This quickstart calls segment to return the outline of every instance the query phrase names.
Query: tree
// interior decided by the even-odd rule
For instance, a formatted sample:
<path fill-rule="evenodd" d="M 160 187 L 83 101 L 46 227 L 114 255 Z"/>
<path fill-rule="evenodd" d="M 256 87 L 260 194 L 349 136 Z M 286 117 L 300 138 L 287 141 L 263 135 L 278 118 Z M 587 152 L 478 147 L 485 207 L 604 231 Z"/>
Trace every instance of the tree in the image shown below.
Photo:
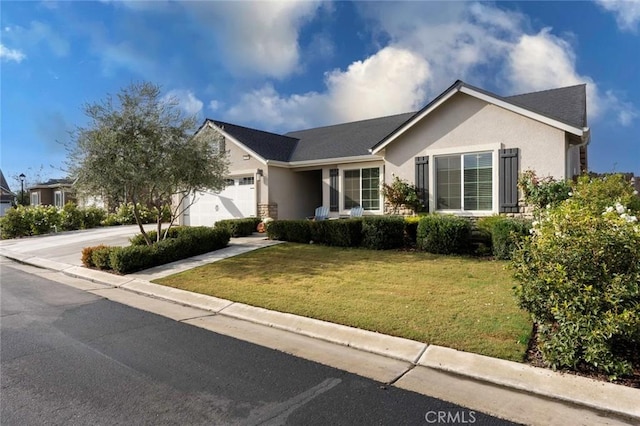
<path fill-rule="evenodd" d="M 86 127 L 79 127 L 74 131 L 69 151 L 68 166 L 79 190 L 89 194 L 105 194 L 111 197 L 117 197 L 133 204 L 135 219 L 147 244 L 152 244 L 141 223 L 139 205 L 155 208 L 158 214 L 157 231 L 157 241 L 166 237 L 168 229 L 161 234 L 162 208 L 171 208 L 170 228 L 181 213 L 192 204 L 196 193 L 205 190 L 220 190 L 224 188 L 224 176 L 228 167 L 222 134 L 211 131 L 192 136 L 196 123 L 196 117 L 185 117 L 176 100 L 162 98 L 160 86 L 147 82 L 132 84 L 120 91 L 115 98 L 109 95 L 101 102 L 86 104 L 83 109 L 90 122 Z"/>

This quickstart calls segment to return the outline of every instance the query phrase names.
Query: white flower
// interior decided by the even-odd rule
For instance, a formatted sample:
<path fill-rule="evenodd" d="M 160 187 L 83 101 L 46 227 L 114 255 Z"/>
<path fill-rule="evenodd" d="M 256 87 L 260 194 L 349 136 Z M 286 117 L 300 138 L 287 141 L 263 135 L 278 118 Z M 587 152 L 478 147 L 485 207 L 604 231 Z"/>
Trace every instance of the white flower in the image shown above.
<path fill-rule="evenodd" d="M 632 223 L 637 222 L 638 220 L 636 216 L 632 215 L 627 215 L 625 219 L 627 222 Z"/>
<path fill-rule="evenodd" d="M 573 192 L 569 192 L 568 195 L 569 197 L 573 196 Z"/>
<path fill-rule="evenodd" d="M 540 223 L 537 221 L 533 221 L 532 224 L 533 227 L 535 227 Z"/>
<path fill-rule="evenodd" d="M 609 213 L 614 211 L 614 208 L 610 206 L 606 209 L 605 213 Z"/>
<path fill-rule="evenodd" d="M 638 191 L 636 190 L 634 190 L 633 193 L 633 195 L 638 195 Z"/>
<path fill-rule="evenodd" d="M 615 207 L 618 214 L 622 214 L 625 213 L 626 209 L 623 205 L 618 202 Z"/>

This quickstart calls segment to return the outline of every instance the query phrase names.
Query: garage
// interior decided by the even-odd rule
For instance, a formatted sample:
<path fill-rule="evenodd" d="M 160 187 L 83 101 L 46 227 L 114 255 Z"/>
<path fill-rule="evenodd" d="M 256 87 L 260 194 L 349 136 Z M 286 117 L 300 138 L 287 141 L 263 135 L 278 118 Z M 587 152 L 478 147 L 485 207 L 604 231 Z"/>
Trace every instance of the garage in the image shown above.
<path fill-rule="evenodd" d="M 203 192 L 196 194 L 194 203 L 183 213 L 183 224 L 193 226 L 211 226 L 217 221 L 225 219 L 229 219 L 251 217 L 255 217 L 257 208 L 255 182 L 253 176 L 247 176 L 227 179 L 227 185 L 225 189 L 218 193 L 212 192 Z"/>

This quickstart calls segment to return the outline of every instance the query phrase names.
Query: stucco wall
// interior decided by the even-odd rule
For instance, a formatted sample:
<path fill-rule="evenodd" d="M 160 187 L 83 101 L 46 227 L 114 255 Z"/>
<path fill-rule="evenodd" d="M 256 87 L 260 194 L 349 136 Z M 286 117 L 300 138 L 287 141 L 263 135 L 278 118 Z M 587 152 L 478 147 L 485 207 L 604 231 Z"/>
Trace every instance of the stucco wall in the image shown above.
<path fill-rule="evenodd" d="M 498 145 L 502 148 L 520 148 L 520 170 L 534 169 L 539 176 L 553 176 L 557 178 L 565 178 L 565 137 L 563 131 L 464 94 L 458 93 L 414 126 L 385 148 L 386 171 L 385 178 L 388 183 L 394 174 L 411 182 L 415 180 L 415 157 L 441 152 L 454 148 L 459 148 L 459 152 L 473 151 L 475 147 L 483 147 Z"/>
<path fill-rule="evenodd" d="M 266 194 L 268 187 L 268 203 L 276 203 L 278 207 L 278 219 L 299 219 L 313 215 L 314 209 L 322 204 L 322 196 L 321 188 L 322 184 L 320 171 L 298 171 L 270 165 L 262 183 L 264 185 Z"/>

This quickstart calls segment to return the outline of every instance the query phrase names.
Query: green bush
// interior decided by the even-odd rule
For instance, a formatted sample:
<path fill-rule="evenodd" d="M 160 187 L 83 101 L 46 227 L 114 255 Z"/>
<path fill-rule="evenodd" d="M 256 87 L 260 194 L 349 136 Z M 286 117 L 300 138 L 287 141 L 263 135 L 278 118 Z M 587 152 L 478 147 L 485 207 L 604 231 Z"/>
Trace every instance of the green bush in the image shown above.
<path fill-rule="evenodd" d="M 255 232 L 258 225 L 262 220 L 259 218 L 243 218 L 241 219 L 230 219 L 217 221 L 215 224 L 215 228 L 224 228 L 228 229 L 232 237 L 242 237 L 252 235 L 253 232 Z"/>
<path fill-rule="evenodd" d="M 315 243 L 331 246 L 346 247 L 356 247 L 360 245 L 362 237 L 362 219 L 357 218 L 351 219 L 331 220 L 315 221 L 310 223 L 311 229 L 311 240 Z"/>
<path fill-rule="evenodd" d="M 131 225 L 136 223 L 134 212 L 133 203 L 124 203 L 119 205 L 115 212 L 108 215 L 102 220 L 102 225 L 106 226 L 125 225 Z M 157 222 L 157 209 L 155 208 L 150 209 L 143 205 L 138 203 L 137 208 L 140 216 L 140 220 L 142 224 L 154 223 Z M 163 209 L 163 217 L 170 213 Z"/>
<path fill-rule="evenodd" d="M 492 247 L 493 256 L 498 259 L 507 260 L 511 259 L 513 253 L 518 246 L 525 238 L 529 236 L 533 223 L 529 220 L 509 218 L 505 219 L 496 223 L 491 231 Z"/>
<path fill-rule="evenodd" d="M 99 250 L 104 248 L 108 248 L 107 246 L 103 245 L 96 246 L 86 247 L 82 249 L 82 254 L 81 258 L 82 264 L 86 267 L 91 268 L 96 266 L 93 260 L 93 255 L 94 251 Z"/>
<path fill-rule="evenodd" d="M 270 222 L 267 228 L 267 236 L 269 239 L 303 243 L 308 243 L 311 239 L 311 225 L 312 221 L 306 220 L 275 220 Z"/>
<path fill-rule="evenodd" d="M 83 214 L 82 221 L 82 228 L 87 229 L 94 228 L 100 226 L 101 222 L 105 219 L 107 214 L 105 210 L 101 208 L 93 206 L 90 206 L 80 210 Z"/>
<path fill-rule="evenodd" d="M 377 250 L 382 250 L 399 248 L 404 245 L 404 234 L 405 222 L 403 218 L 398 216 L 368 216 L 363 219 L 362 224 L 362 246 L 366 248 Z"/>
<path fill-rule="evenodd" d="M 98 246 L 92 251 L 91 258 L 91 263 L 97 268 L 103 270 L 107 270 L 112 269 L 110 265 L 110 257 L 111 253 L 114 248 L 105 246 Z"/>
<path fill-rule="evenodd" d="M 571 191 L 571 186 L 569 182 L 564 180 L 558 181 L 551 177 L 545 177 L 543 178 L 537 177 L 534 171 L 526 170 L 520 177 L 518 181 L 518 185 L 524 197 L 526 203 L 533 206 L 536 210 L 540 210 L 549 207 L 557 206 L 561 202 L 568 198 Z"/>
<path fill-rule="evenodd" d="M 61 230 L 68 231 L 81 229 L 83 226 L 83 219 L 84 215 L 82 211 L 73 202 L 69 202 L 64 205 L 63 209 L 59 212 L 60 216 L 60 224 Z"/>
<path fill-rule="evenodd" d="M 30 207 L 18 206 L 7 210 L 4 217 L 0 218 L 0 227 L 2 238 L 5 239 L 15 238 L 23 236 L 31 235 L 31 224 L 27 216 L 26 212 Z"/>
<path fill-rule="evenodd" d="M 229 230 L 222 228 L 216 229 L 209 227 L 182 227 L 177 229 L 175 236 L 155 243 L 150 246 L 143 244 L 133 244 L 127 247 L 118 248 L 111 251 L 110 262 L 111 268 L 118 273 L 125 274 L 198 255 L 220 249 L 228 245 L 230 238 Z"/>
<path fill-rule="evenodd" d="M 615 378 L 631 372 L 630 350 L 640 344 L 640 227 L 637 220 L 640 209 L 621 204 L 621 200 L 632 200 L 634 190 L 629 184 L 619 185 L 613 180 L 580 178 L 573 190 L 572 196 L 557 206 L 544 211 L 538 221 L 534 222 L 531 237 L 524 240 L 521 248 L 515 251 L 512 263 L 515 277 L 519 283 L 516 292 L 521 307 L 527 310 L 538 325 L 538 345 L 545 361 L 554 368 L 563 367 L 573 368 L 584 363 Z"/>
<path fill-rule="evenodd" d="M 472 229 L 472 245 L 475 247 L 474 252 L 478 254 L 492 254 L 495 258 L 506 260 L 510 259 L 513 252 L 521 241 L 530 234 L 530 230 L 532 226 L 532 222 L 526 219 L 512 218 L 504 216 L 491 216 L 479 219 L 476 224 L 476 229 Z"/>
<path fill-rule="evenodd" d="M 174 226 L 168 229 L 167 238 L 175 238 L 179 237 L 182 233 L 187 232 L 188 227 L 178 226 Z M 142 234 L 137 234 L 129 239 L 131 245 L 146 245 L 146 242 Z M 146 232 L 151 242 L 156 242 L 157 236 L 157 231 L 151 230 Z M 161 233 L 163 236 L 166 229 L 162 229 Z"/>
<path fill-rule="evenodd" d="M 417 234 L 417 243 L 419 248 L 430 253 L 443 254 L 465 254 L 469 252 L 471 244 L 471 224 L 468 219 L 450 215 L 445 215 L 433 214 L 422 217 L 418 225 Z"/>

